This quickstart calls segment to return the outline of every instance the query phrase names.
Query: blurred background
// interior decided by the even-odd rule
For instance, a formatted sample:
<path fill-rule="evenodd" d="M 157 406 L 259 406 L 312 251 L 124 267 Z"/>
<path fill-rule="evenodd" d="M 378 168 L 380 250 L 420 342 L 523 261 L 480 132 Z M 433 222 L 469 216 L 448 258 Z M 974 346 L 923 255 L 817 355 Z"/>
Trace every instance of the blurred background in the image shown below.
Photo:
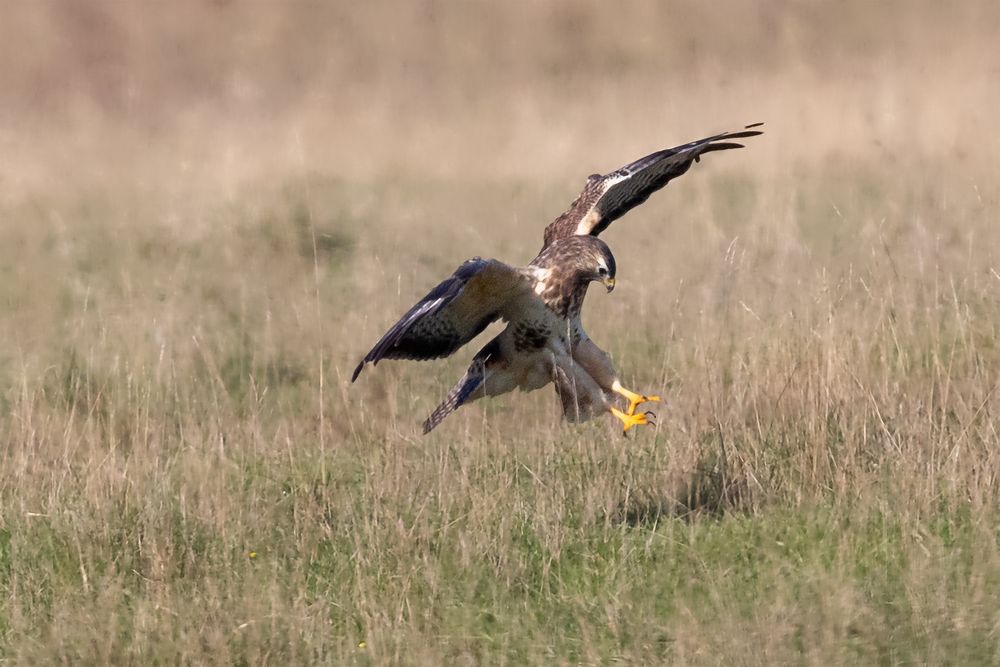
<path fill-rule="evenodd" d="M 814 334 L 827 303 L 864 340 L 888 309 L 918 336 L 963 298 L 990 312 L 997 285 L 999 139 L 992 123 L 1000 102 L 1000 6 L 993 2 L 625 2 L 344 2 L 41 0 L 8 3 L 0 33 L 0 300 L 6 306 L 0 367 L 16 384 L 87 359 L 91 367 L 162 374 L 168 361 L 183 382 L 216 365 L 227 393 L 238 403 L 254 382 L 302 394 L 327 382 L 343 391 L 329 408 L 352 416 L 356 398 L 432 398 L 462 369 L 466 356 L 409 373 L 405 364 L 388 364 L 348 393 L 346 378 L 359 357 L 396 317 L 465 258 L 478 254 L 525 264 L 539 247 L 542 228 L 575 197 L 588 173 L 606 172 L 651 151 L 762 120 L 767 125 L 745 150 L 713 156 L 606 233 L 622 268 L 615 299 L 592 299 L 592 332 L 630 372 L 649 366 L 629 346 L 652 345 L 655 383 L 682 381 L 734 353 L 727 341 L 749 346 Z M 704 364 L 683 356 L 713 335 Z M 401 405 L 409 429 L 426 405 Z M 333 422 L 344 434 L 354 427 L 340 418 Z M 991 320 L 977 320 L 989 338 Z"/>
<path fill-rule="evenodd" d="M 408 170 L 449 178 L 468 174 L 575 179 L 656 147 L 763 120 L 773 135 L 756 147 L 753 159 L 764 166 L 837 155 L 881 161 L 936 161 L 949 170 L 980 157 L 994 163 L 999 141 L 991 126 L 1000 101 L 1000 6 L 988 0 L 948 3 L 921 0 L 821 2 L 571 1 L 493 3 L 481 1 L 347 2 L 236 0 L 129 3 L 116 0 L 7 2 L 0 32 L 0 195 L 8 199 L 34 190 L 88 183 L 158 187 L 206 186 L 230 195 L 239 185 L 305 170 L 356 178 Z"/>

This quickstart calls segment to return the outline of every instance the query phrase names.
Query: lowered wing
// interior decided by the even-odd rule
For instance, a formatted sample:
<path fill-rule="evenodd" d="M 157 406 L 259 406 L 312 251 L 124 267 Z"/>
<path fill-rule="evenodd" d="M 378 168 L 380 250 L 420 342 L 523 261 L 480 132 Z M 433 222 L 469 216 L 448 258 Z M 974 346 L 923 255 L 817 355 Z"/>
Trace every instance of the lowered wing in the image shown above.
<path fill-rule="evenodd" d="M 764 124 L 758 123 L 746 126 L 742 131 L 719 134 L 651 154 L 608 174 L 590 176 L 582 192 L 566 211 L 545 228 L 543 248 L 560 238 L 576 235 L 598 235 L 615 220 L 647 200 L 652 193 L 662 188 L 671 180 L 685 173 L 703 154 L 714 151 L 740 148 L 744 145 L 732 140 L 762 135 L 762 131 L 752 129 Z"/>
<path fill-rule="evenodd" d="M 352 382 L 356 380 L 366 363 L 376 364 L 383 359 L 400 359 L 425 360 L 448 356 L 481 333 L 490 323 L 501 318 L 507 319 L 509 309 L 516 298 L 532 291 L 530 281 L 520 270 L 498 261 L 475 258 L 464 262 L 451 276 L 436 287 L 402 316 L 396 324 L 390 328 L 360 362 L 352 375 Z"/>

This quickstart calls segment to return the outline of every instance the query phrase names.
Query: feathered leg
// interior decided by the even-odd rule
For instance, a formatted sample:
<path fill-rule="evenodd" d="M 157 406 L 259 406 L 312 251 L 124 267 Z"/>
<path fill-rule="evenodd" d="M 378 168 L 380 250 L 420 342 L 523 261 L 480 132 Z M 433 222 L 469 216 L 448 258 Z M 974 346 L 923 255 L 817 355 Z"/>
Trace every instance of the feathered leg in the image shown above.
<path fill-rule="evenodd" d="M 619 394 L 629 402 L 625 415 L 635 415 L 637 407 L 643 402 L 659 402 L 661 397 L 653 395 L 644 395 L 633 392 L 622 386 L 609 356 L 588 338 L 584 337 L 573 349 L 573 357 L 606 392 Z"/>
<path fill-rule="evenodd" d="M 586 421 L 597 415 L 607 411 L 611 407 L 604 393 L 584 369 L 568 359 L 568 363 L 554 363 L 554 384 L 562 405 L 564 418 L 571 423 Z"/>
<path fill-rule="evenodd" d="M 564 416 L 569 422 L 583 421 L 603 412 L 607 411 L 622 422 L 623 434 L 633 427 L 640 425 L 655 425 L 650 419 L 655 416 L 650 412 L 636 414 L 632 413 L 627 414 L 610 404 L 606 392 L 585 367 L 571 358 L 564 361 L 556 360 L 554 374 L 556 388 L 563 405 Z"/>

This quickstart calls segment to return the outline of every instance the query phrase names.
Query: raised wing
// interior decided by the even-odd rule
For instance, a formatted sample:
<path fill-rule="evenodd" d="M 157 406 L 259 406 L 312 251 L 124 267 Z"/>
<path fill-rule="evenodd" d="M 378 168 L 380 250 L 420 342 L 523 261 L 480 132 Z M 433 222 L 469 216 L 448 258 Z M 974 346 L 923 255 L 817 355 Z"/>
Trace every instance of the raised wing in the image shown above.
<path fill-rule="evenodd" d="M 376 364 L 383 359 L 427 360 L 448 356 L 479 334 L 491 323 L 500 318 L 508 319 L 509 311 L 518 297 L 531 292 L 531 282 L 520 270 L 495 260 L 475 258 L 464 262 L 452 276 L 441 283 L 416 304 L 391 327 L 359 363 L 352 376 L 352 382 L 356 380 L 366 363 Z"/>
<path fill-rule="evenodd" d="M 598 235 L 614 221 L 633 208 L 646 201 L 652 193 L 662 188 L 671 180 L 685 173 L 703 154 L 714 151 L 742 148 L 743 144 L 731 140 L 761 135 L 762 131 L 752 129 L 764 124 L 756 122 L 740 131 L 723 133 L 653 153 L 606 175 L 595 174 L 590 176 L 583 190 L 571 206 L 545 229 L 543 248 L 560 238 L 577 235 Z"/>

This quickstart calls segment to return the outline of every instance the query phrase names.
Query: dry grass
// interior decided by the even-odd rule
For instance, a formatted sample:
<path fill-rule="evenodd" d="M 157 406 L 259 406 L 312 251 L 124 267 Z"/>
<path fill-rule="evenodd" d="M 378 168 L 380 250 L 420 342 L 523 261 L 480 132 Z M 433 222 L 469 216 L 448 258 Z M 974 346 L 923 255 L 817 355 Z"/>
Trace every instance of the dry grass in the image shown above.
<path fill-rule="evenodd" d="M 997 9 L 984 1 L 946 10 L 933 3 L 774 3 L 763 11 L 728 3 L 634 3 L 626 12 L 600 3 L 328 6 L 317 3 L 192 3 L 142 9 L 96 0 L 88 3 L 14 3 L 0 40 L 0 83 L 8 91 L 0 182 L 0 580 L 0 657 L 14 663 L 459 664 L 498 663 L 995 663 L 1000 661 L 1000 520 L 998 410 L 1000 299 L 997 140 L 988 124 L 998 103 Z M 584 318 L 633 385 L 666 395 L 657 427 L 623 440 L 609 423 L 560 425 L 554 392 L 510 396 L 461 410 L 426 439 L 418 425 L 469 360 L 379 366 L 351 387 L 346 381 L 357 358 L 394 317 L 465 257 L 483 253 L 522 263 L 538 248 L 542 228 L 575 194 L 584 177 L 658 147 L 758 119 L 769 129 L 744 152 L 715 155 L 606 233 L 621 266 L 615 295 L 591 294 Z"/>

